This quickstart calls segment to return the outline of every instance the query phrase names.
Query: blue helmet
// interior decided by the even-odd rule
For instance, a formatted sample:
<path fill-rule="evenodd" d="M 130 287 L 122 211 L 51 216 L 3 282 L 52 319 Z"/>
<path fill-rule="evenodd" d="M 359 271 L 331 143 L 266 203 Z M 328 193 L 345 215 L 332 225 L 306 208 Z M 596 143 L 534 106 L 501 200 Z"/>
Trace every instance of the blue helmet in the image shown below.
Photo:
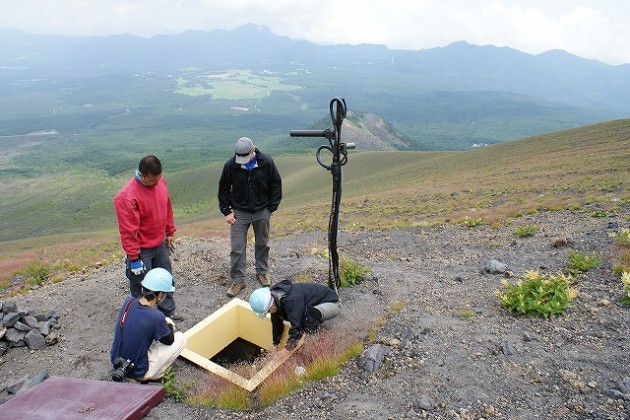
<path fill-rule="evenodd" d="M 252 311 L 260 318 L 264 318 L 271 307 L 273 300 L 269 287 L 262 287 L 254 290 L 250 296 L 249 301 Z"/>
<path fill-rule="evenodd" d="M 172 276 L 170 272 L 163 268 L 153 268 L 147 272 L 144 278 L 141 283 L 142 287 L 148 290 L 155 292 L 172 292 L 176 289 L 173 285 L 173 280 Z"/>

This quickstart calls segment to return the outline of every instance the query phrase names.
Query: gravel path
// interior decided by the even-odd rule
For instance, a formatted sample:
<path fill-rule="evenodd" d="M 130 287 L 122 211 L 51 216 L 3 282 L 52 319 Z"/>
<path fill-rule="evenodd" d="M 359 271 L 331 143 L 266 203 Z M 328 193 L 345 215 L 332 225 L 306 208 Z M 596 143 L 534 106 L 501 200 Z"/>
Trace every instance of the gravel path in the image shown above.
<path fill-rule="evenodd" d="M 612 271 L 619 249 L 609 232 L 630 226 L 630 209 L 626 207 L 604 218 L 592 217 L 590 211 L 545 212 L 523 217 L 502 228 L 452 226 L 379 232 L 339 233 L 340 253 L 371 267 L 371 274 L 361 285 L 340 292 L 344 306 L 342 315 L 326 324 L 326 333 L 350 335 L 366 341 L 370 327 L 377 329 L 375 341 L 389 349 L 376 372 L 364 371 L 360 356 L 348 362 L 337 376 L 311 383 L 267 407 L 241 412 L 200 407 L 165 399 L 145 417 L 149 419 L 199 418 L 284 419 L 308 418 L 317 419 L 398 419 L 407 418 L 454 419 L 630 419 L 630 307 L 619 304 L 624 287 Z M 55 309 L 60 315 L 60 342 L 40 352 L 11 347 L 0 361 L 0 377 L 2 381 L 47 370 L 50 375 L 107 380 L 109 376 L 108 355 L 116 314 L 128 288 L 121 264 L 100 267 L 54 285 L 48 284 L 14 299 L 21 309 Z M 487 273 L 484 268 L 490 259 L 506 263 L 513 281 L 531 269 L 546 274 L 556 274 L 566 267 L 568 249 L 603 254 L 604 264 L 578 277 L 579 296 L 565 315 L 550 320 L 515 317 L 500 307 L 494 294 L 505 275 Z M 179 329 L 188 329 L 226 303 L 228 240 L 223 238 L 203 239 L 179 238 L 174 259 L 178 310 L 186 316 Z M 318 232 L 272 240 L 272 275 L 275 279 L 302 274 L 325 284 L 329 265 L 322 253 L 326 248 L 326 233 Z M 179 358 L 174 364 L 179 379 L 204 378 L 199 368 Z M 519 225 L 536 225 L 539 231 L 531 238 L 517 238 L 512 231 Z M 252 275 L 243 299 L 256 287 Z M 0 403 L 13 397 L 4 391 L 0 393 Z M 396 302 L 404 304 L 399 312 L 391 310 Z"/>

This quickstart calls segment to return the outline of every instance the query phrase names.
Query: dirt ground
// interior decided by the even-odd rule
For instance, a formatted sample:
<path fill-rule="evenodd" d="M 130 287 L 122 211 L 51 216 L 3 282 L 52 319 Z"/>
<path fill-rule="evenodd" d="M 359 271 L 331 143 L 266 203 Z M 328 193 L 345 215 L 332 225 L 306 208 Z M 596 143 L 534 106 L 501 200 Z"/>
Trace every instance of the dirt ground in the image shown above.
<path fill-rule="evenodd" d="M 590 210 L 540 213 L 523 217 L 502 228 L 453 226 L 339 234 L 339 253 L 372 268 L 369 276 L 361 285 L 339 291 L 344 305 L 342 315 L 326 324 L 326 331 L 355 335 L 367 340 L 368 328 L 378 326 L 375 343 L 385 344 L 390 351 L 375 373 L 363 370 L 360 356 L 350 360 L 335 377 L 311 383 L 268 406 L 249 411 L 231 411 L 190 405 L 167 398 L 152 410 L 146 418 L 338 419 L 343 418 L 376 419 L 426 418 L 433 419 L 630 419 L 630 308 L 619 303 L 624 287 L 612 270 L 620 249 L 609 233 L 630 225 L 630 208 L 626 207 L 606 217 L 593 217 Z M 9 379 L 48 370 L 49 375 L 108 380 L 110 375 L 109 352 L 117 312 L 128 291 L 122 262 L 86 271 L 57 284 L 48 284 L 13 299 L 21 309 L 56 310 L 60 315 L 60 342 L 41 351 L 12 347 L 0 360 L 0 391 Z M 484 268 L 490 259 L 507 264 L 513 282 L 530 270 L 555 275 L 566 267 L 568 249 L 602 253 L 604 265 L 577 277 L 578 297 L 565 315 L 548 320 L 513 316 L 500 306 L 494 293 L 506 275 L 487 273 Z M 226 295 L 229 240 L 224 238 L 202 239 L 179 238 L 173 260 L 178 311 L 186 317 L 177 327 L 184 332 L 229 301 Z M 326 284 L 328 269 L 326 232 L 273 239 L 272 243 L 272 278 L 276 280 L 301 274 Z M 199 378 L 207 374 L 180 357 L 174 364 L 178 379 Z M 512 233 L 519 225 L 537 225 L 538 231 L 533 237 L 519 238 Z M 239 296 L 245 300 L 256 286 L 252 267 L 247 289 Z M 396 301 L 404 304 L 399 313 L 390 310 Z M 0 404 L 13 396 L 1 391 Z"/>

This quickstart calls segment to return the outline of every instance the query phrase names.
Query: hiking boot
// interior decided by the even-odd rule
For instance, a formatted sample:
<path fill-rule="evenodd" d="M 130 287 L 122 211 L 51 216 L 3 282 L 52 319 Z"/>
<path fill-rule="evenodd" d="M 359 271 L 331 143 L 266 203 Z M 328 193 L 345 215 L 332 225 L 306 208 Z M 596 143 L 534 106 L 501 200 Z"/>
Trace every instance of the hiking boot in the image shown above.
<path fill-rule="evenodd" d="M 177 312 L 172 312 L 168 317 L 172 319 L 170 320 L 177 321 L 182 321 L 185 319 L 183 315 L 182 315 Z"/>
<path fill-rule="evenodd" d="M 228 288 L 227 292 L 227 296 L 230 297 L 234 297 L 238 295 L 246 287 L 245 282 L 237 282 L 239 283 L 234 283 Z"/>
<path fill-rule="evenodd" d="M 271 286 L 271 281 L 268 276 L 269 275 L 263 274 L 257 274 L 256 277 L 259 282 L 263 287 L 267 287 Z"/>

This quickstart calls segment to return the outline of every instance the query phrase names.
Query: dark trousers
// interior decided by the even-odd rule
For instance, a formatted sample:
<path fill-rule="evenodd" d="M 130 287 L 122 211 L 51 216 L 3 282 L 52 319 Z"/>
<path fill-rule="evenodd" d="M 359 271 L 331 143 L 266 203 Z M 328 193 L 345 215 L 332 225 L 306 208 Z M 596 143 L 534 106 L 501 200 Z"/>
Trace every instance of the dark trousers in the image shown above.
<path fill-rule="evenodd" d="M 154 248 L 144 248 L 140 250 L 140 257 L 144 263 L 148 272 L 153 268 L 163 268 L 172 273 L 169 252 L 165 242 L 161 245 Z M 126 275 L 129 280 L 130 292 L 133 297 L 138 298 L 142 297 L 142 287 L 141 283 L 144 277 L 144 274 L 140 276 L 134 275 L 131 271 L 129 258 L 126 262 Z M 167 293 L 166 299 L 158 305 L 158 309 L 168 316 L 175 311 L 175 302 L 173 297 L 173 293 Z M 176 281 L 173 278 L 173 286 Z"/>

